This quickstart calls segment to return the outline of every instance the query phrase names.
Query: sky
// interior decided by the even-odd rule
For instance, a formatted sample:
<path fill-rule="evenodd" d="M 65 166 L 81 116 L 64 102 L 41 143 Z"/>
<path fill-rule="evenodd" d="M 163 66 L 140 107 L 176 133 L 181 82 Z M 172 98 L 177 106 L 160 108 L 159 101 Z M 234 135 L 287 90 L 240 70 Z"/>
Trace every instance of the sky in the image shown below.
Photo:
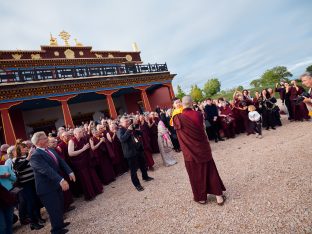
<path fill-rule="evenodd" d="M 173 81 L 174 89 L 179 85 L 188 92 L 192 84 L 196 84 L 201 88 L 209 78 L 218 78 L 221 82 L 221 89 L 228 89 L 242 85 L 247 88 L 251 80 L 259 78 L 264 71 L 278 65 L 285 66 L 297 77 L 304 72 L 306 67 L 312 64 L 312 0 L 191 0 L 97 0 L 66 0 L 61 1 L 57 0 L 50 1 L 42 0 L 0 0 L 0 50 L 20 49 L 37 50 L 43 45 L 49 45 L 50 32 L 56 37 L 63 29 L 72 35 L 70 43 L 74 45 L 73 37 L 85 45 L 92 46 L 94 50 L 112 50 L 131 51 L 133 42 L 137 42 L 144 63 L 166 63 L 171 73 L 177 74 Z M 62 40 L 58 39 L 59 45 Z"/>

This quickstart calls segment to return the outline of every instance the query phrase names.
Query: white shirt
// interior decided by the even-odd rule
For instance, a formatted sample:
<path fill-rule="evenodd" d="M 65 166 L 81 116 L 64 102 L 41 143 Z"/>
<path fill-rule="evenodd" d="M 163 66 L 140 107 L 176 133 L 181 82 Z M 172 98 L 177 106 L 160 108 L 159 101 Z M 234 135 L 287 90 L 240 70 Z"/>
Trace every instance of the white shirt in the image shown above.
<path fill-rule="evenodd" d="M 261 117 L 259 113 L 256 111 L 251 111 L 253 112 L 249 112 L 248 115 L 249 119 L 253 122 L 259 121 Z"/>

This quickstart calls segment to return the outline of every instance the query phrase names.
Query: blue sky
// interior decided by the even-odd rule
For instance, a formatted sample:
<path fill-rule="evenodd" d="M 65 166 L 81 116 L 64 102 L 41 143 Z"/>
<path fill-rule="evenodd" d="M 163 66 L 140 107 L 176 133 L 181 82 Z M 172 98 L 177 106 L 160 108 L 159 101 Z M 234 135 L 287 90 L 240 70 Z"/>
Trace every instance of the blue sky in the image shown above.
<path fill-rule="evenodd" d="M 197 84 L 201 87 L 210 77 L 217 77 L 221 82 L 223 90 L 240 85 L 248 85 L 250 81 L 257 78 L 266 70 L 278 65 L 286 66 L 296 76 L 303 72 L 307 66 L 312 64 L 312 0 L 220 0 L 166 1 L 130 0 L 77 1 L 12 0 L 8 1 L 0 0 L 0 23 L 1 29 L 0 50 L 15 49 L 39 49 L 40 45 L 48 44 L 50 31 L 55 37 L 63 30 L 70 32 L 73 38 L 77 38 L 85 45 L 89 45 L 98 50 L 132 50 L 131 46 L 132 42 L 136 42 L 142 52 L 141 57 L 145 63 L 162 63 L 167 62 L 170 72 L 178 74 L 173 82 L 175 88 L 179 83 L 187 92 L 192 84 Z"/>

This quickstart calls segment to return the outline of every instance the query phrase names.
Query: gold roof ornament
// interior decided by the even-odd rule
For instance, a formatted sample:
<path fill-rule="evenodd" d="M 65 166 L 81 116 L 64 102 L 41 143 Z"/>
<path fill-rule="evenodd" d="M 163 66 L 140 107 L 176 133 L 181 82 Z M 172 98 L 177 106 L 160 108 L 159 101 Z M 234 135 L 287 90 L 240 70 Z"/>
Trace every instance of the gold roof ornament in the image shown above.
<path fill-rule="evenodd" d="M 20 60 L 22 56 L 22 54 L 12 54 L 13 59 L 18 60 Z"/>
<path fill-rule="evenodd" d="M 134 42 L 133 44 L 132 42 L 132 47 L 134 52 L 139 52 L 139 50 L 138 46 L 136 42 Z"/>
<path fill-rule="evenodd" d="M 75 38 L 74 40 L 76 44 L 76 46 L 78 46 L 82 47 L 84 45 L 82 43 L 78 42 L 79 41 Z"/>
<path fill-rule="evenodd" d="M 37 60 L 41 59 L 41 58 L 40 54 L 31 54 L 31 59 L 33 60 Z"/>
<path fill-rule="evenodd" d="M 68 41 L 71 36 L 69 33 L 63 30 L 59 35 L 64 42 L 65 44 L 65 46 L 70 46 Z"/>
<path fill-rule="evenodd" d="M 129 53 L 128 55 L 125 56 L 127 57 L 125 57 L 128 62 L 132 61 L 132 57 Z"/>
<path fill-rule="evenodd" d="M 104 57 L 100 54 L 95 53 L 96 58 L 102 58 Z"/>
<path fill-rule="evenodd" d="M 50 34 L 50 46 L 57 46 L 58 45 L 57 40 L 57 38 L 53 37 L 51 33 Z"/>
<path fill-rule="evenodd" d="M 74 51 L 73 51 L 69 49 L 65 50 L 64 52 L 66 59 L 74 59 L 75 58 L 75 54 Z"/>
<path fill-rule="evenodd" d="M 110 53 L 108 54 L 108 58 L 114 58 L 114 55 Z"/>

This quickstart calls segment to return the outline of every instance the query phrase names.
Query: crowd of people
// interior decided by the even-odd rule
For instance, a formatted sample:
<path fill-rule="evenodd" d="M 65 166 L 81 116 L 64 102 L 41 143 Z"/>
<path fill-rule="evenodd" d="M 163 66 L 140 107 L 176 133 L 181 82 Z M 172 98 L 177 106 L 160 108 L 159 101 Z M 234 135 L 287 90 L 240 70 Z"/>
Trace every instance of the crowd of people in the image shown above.
<path fill-rule="evenodd" d="M 74 128 L 61 127 L 51 133 L 37 132 L 32 135 L 31 140 L 17 140 L 15 145 L 2 144 L 1 149 L 0 164 L 0 233 L 12 233 L 12 223 L 19 220 L 22 225 L 30 224 L 30 230 L 43 228 L 46 221 L 41 216 L 40 208 L 45 207 L 49 215 L 52 228 L 50 233 L 66 233 L 69 222 L 64 222 L 63 213 L 76 209 L 72 204 L 75 197 L 83 196 L 86 201 L 92 200 L 104 191 L 104 186 L 116 180 L 118 176 L 130 171 L 131 180 L 136 190 L 140 191 L 144 190 L 137 175 L 137 168 L 141 171 L 143 180 L 152 182 L 153 178 L 148 175 L 148 171 L 154 171 L 153 154 L 160 153 L 164 166 L 171 166 L 177 163 L 173 153 L 182 151 L 194 196 L 194 200 L 202 204 L 207 202 L 207 193 L 216 195 L 218 204 L 222 206 L 226 199 L 223 193 L 225 188 L 212 158 L 210 146 L 207 136 L 216 142 L 222 141 L 226 138 L 234 138 L 236 134 L 244 133 L 250 135 L 255 133 L 257 138 L 262 138 L 262 128 L 274 130 L 276 126 L 281 126 L 280 111 L 273 91 L 279 92 L 282 101 L 288 111 L 288 117 L 290 121 L 300 121 L 309 119 L 308 108 L 311 104 L 311 88 L 306 96 L 303 89 L 293 80 L 289 86 L 285 81 L 276 85 L 276 90 L 270 89 L 263 89 L 260 93 L 256 92 L 252 98 L 248 90 L 234 93 L 232 102 L 221 98 L 214 100 L 208 99 L 199 103 L 194 103 L 188 95 L 181 99 L 174 99 L 172 108 L 166 110 L 157 107 L 155 112 L 147 113 L 125 114 L 115 119 L 103 118 L 98 121 L 90 121 Z M 312 75 L 303 75 L 302 80 L 308 87 L 312 87 Z M 18 217 L 13 214 L 16 207 L 18 211 Z"/>

